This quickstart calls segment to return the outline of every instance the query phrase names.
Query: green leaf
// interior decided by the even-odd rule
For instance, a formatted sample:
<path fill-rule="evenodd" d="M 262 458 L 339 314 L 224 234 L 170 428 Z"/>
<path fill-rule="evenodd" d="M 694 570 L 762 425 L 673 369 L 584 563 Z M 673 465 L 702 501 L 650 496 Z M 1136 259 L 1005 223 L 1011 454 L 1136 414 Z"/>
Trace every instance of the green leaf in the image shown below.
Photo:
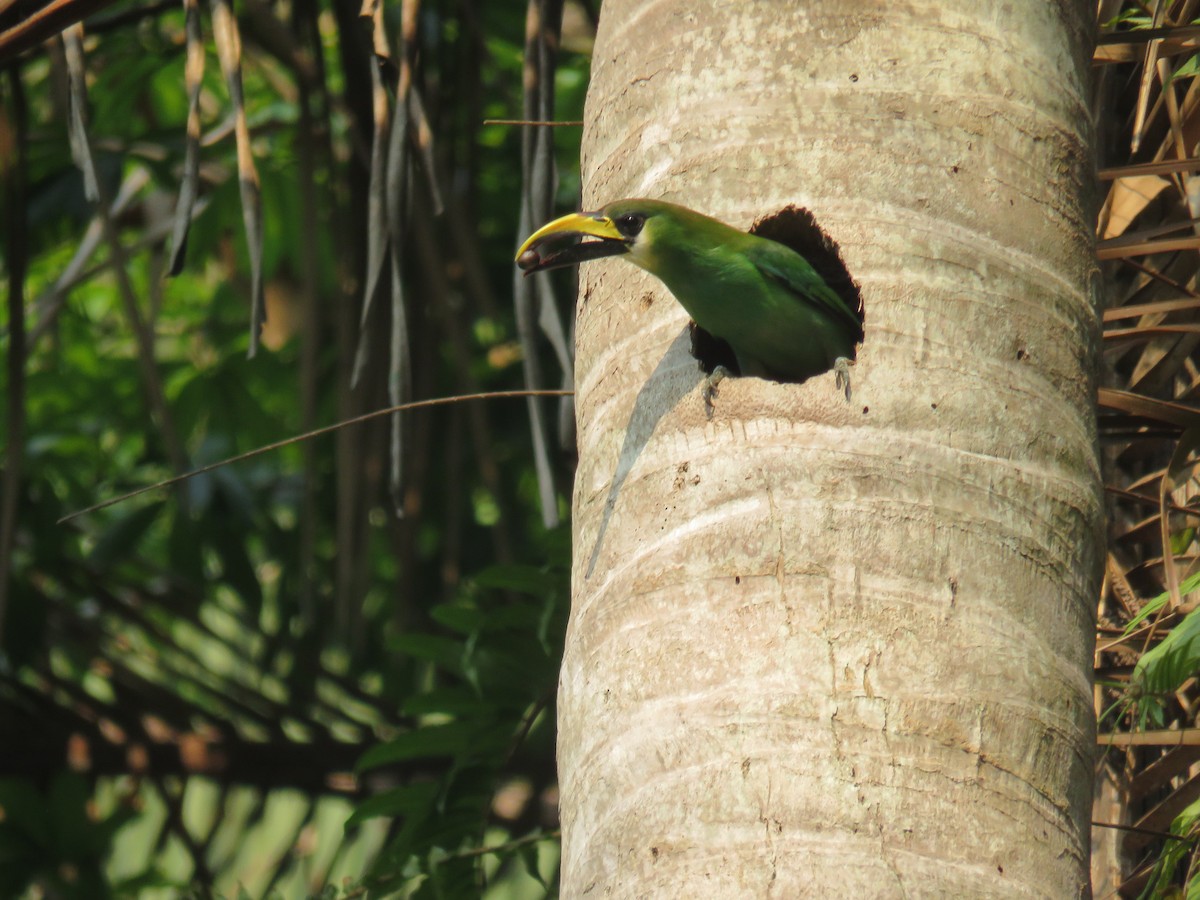
<path fill-rule="evenodd" d="M 1126 637 L 1135 630 L 1149 617 L 1155 613 L 1167 603 L 1170 596 L 1169 592 L 1164 592 L 1148 602 L 1127 625 L 1123 633 Z M 1200 572 L 1196 572 L 1180 584 L 1180 595 L 1183 597 L 1200 588 Z"/>
<path fill-rule="evenodd" d="M 1133 26 L 1130 30 L 1146 29 L 1152 26 L 1152 20 L 1140 7 L 1134 7 L 1123 11 L 1101 24 L 1104 30 L 1112 29 L 1121 24 L 1129 24 Z"/>
<path fill-rule="evenodd" d="M 534 601 L 517 601 L 496 609 L 488 614 L 483 624 L 483 628 L 488 631 L 515 631 L 530 635 L 535 629 L 542 615 L 542 604 Z M 545 597 L 551 601 L 556 595 L 552 592 Z"/>
<path fill-rule="evenodd" d="M 478 607 L 463 603 L 448 603 L 435 606 L 430 612 L 430 617 L 435 621 L 451 629 L 468 635 L 481 627 L 485 620 L 485 615 Z"/>
<path fill-rule="evenodd" d="M 476 878 L 476 868 L 480 861 L 476 858 L 449 857 L 439 848 L 434 848 L 430 855 L 430 878 L 421 889 L 432 888 L 432 893 L 417 892 L 416 898 L 428 896 L 435 897 L 439 900 L 461 900 L 465 898 L 478 896 L 479 888 Z"/>
<path fill-rule="evenodd" d="M 421 633 L 408 633 L 393 637 L 388 642 L 388 647 L 391 652 L 435 663 L 439 667 L 453 674 L 461 675 L 463 670 L 464 645 L 460 640 Z"/>
<path fill-rule="evenodd" d="M 486 568 L 474 576 L 472 580 L 481 587 L 525 593 L 540 597 L 561 587 L 563 581 L 562 577 L 544 571 L 538 567 L 514 564 L 493 566 Z"/>
<path fill-rule="evenodd" d="M 1190 546 L 1194 539 L 1196 534 L 1196 528 L 1189 526 L 1171 534 L 1170 540 L 1171 550 L 1175 556 L 1183 555 Z"/>
<path fill-rule="evenodd" d="M 1185 808 L 1173 821 L 1170 829 L 1172 834 L 1189 837 L 1189 840 L 1170 840 L 1165 842 L 1163 850 L 1142 892 L 1139 896 L 1139 900 L 1163 897 L 1170 887 L 1179 863 L 1190 854 L 1196 844 L 1191 835 L 1200 817 L 1200 798 Z M 1187 897 L 1192 897 L 1195 889 L 1189 882 Z M 1193 883 L 1200 882 L 1200 879 L 1192 879 Z"/>
<path fill-rule="evenodd" d="M 451 715 L 461 718 L 468 716 L 478 716 L 492 707 L 480 698 L 475 692 L 458 687 L 443 687 L 433 689 L 424 693 L 410 697 L 402 704 L 402 711 L 409 716 L 418 716 L 436 713 Z"/>
<path fill-rule="evenodd" d="M 1168 85 L 1177 79 L 1181 78 L 1192 77 L 1200 73 L 1200 54 L 1191 57 L 1178 68 L 1169 75 L 1164 86 Z"/>
<path fill-rule="evenodd" d="M 1144 694 L 1160 696 L 1174 692 L 1186 680 L 1200 670 L 1200 607 L 1190 613 L 1180 622 L 1175 625 L 1167 636 L 1156 646 L 1142 655 L 1134 669 L 1132 681 Z"/>
<path fill-rule="evenodd" d="M 528 874 L 534 879 L 546 890 L 550 889 L 539 870 L 539 856 L 540 842 L 529 842 L 519 846 L 518 853 Z"/>
<path fill-rule="evenodd" d="M 1171 826 L 1171 833 L 1182 836 L 1190 835 L 1200 818 L 1200 799 L 1197 799 L 1177 815 Z"/>
<path fill-rule="evenodd" d="M 478 730 L 477 724 L 465 722 L 452 722 L 444 724 L 422 727 L 401 735 L 385 743 L 372 748 L 361 757 L 355 771 L 360 772 L 386 765 L 416 759 L 454 755 L 460 753 L 470 745 Z"/>
<path fill-rule="evenodd" d="M 432 809 L 438 793 L 439 785 L 434 782 L 423 782 L 392 789 L 368 798 L 359 804 L 344 826 L 347 831 L 367 820 L 379 817 L 417 817 L 424 818 Z"/>

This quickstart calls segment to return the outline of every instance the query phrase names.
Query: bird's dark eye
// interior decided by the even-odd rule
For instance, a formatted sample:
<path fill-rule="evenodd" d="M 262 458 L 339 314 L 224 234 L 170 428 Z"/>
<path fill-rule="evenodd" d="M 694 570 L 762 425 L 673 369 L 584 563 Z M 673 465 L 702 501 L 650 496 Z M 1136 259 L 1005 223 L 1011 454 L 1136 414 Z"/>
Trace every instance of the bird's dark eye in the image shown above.
<path fill-rule="evenodd" d="M 618 230 L 624 237 L 631 238 L 640 233 L 645 223 L 645 216 L 641 214 L 633 213 L 620 216 L 616 219 L 615 223 Z"/>

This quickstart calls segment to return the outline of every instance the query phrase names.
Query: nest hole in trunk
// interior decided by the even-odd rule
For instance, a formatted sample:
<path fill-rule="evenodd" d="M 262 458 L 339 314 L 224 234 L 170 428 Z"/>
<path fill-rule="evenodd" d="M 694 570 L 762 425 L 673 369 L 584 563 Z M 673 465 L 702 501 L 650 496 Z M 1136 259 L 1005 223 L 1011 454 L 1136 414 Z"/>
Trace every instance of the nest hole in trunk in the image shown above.
<path fill-rule="evenodd" d="M 750 233 L 784 244 L 803 256 L 832 289 L 863 322 L 866 316 L 859 286 L 850 275 L 843 260 L 837 243 L 819 227 L 813 214 L 805 208 L 791 205 L 757 219 L 750 229 Z M 696 358 L 705 374 L 710 375 L 718 365 L 737 375 L 741 374 L 734 353 L 728 343 L 701 328 L 694 321 L 689 323 L 692 355 Z"/>

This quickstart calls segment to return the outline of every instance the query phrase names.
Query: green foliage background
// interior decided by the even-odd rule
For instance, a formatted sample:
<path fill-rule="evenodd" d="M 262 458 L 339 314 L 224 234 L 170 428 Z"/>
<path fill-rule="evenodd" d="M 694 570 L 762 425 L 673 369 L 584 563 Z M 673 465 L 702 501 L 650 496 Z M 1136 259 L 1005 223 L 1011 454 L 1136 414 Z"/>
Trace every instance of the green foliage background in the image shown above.
<path fill-rule="evenodd" d="M 135 302 L 154 332 L 154 364 L 171 419 L 154 416 L 123 294 L 104 240 L 82 256 L 82 275 L 62 279 L 97 220 L 69 148 L 62 48 L 55 40 L 10 64 L 0 128 L 6 189 L 21 178 L 12 150 L 24 128 L 27 239 L 25 390 L 5 379 L 5 434 L 24 417 L 23 475 L 0 644 L 0 896 L 523 896 L 555 892 L 553 699 L 567 605 L 568 535 L 541 523 L 524 401 L 423 410 L 407 419 L 405 518 L 396 518 L 387 488 L 387 421 L 378 421 L 196 477 L 182 485 L 59 524 L 60 516 L 177 473 L 168 448 L 175 439 L 196 467 L 386 403 L 387 301 L 360 330 L 370 138 L 370 26 L 355 6 L 239 4 L 246 106 L 262 193 L 263 264 L 270 311 L 264 349 L 248 360 L 248 264 L 228 99 L 205 12 L 203 210 L 192 226 L 184 273 L 165 279 L 166 234 L 179 183 L 186 115 L 184 17 L 178 6 L 118 3 L 87 22 L 88 133 L 107 197 L 141 184 L 116 219 Z M 521 183 L 520 128 L 482 120 L 520 117 L 526 2 L 446 0 L 419 5 L 415 82 L 432 126 L 433 172 L 414 165 L 404 263 L 415 398 L 523 386 L 510 297 Z M 580 119 L 589 59 L 567 50 L 556 73 L 559 118 Z M 579 129 L 556 129 L 562 205 L 576 202 Z M 372 360 L 358 388 L 348 382 L 355 345 L 364 332 Z M 304 56 L 319 60 L 320 91 L 296 74 Z M 588 10 L 569 6 L 579 41 L 587 42 Z M 559 458 L 560 511 L 570 472 L 569 448 Z M 385 32 L 396 39 L 399 4 L 384 9 Z M 197 743 L 208 751 L 200 767 L 180 749 Z M 429 185 L 436 184 L 448 209 L 435 216 Z"/>

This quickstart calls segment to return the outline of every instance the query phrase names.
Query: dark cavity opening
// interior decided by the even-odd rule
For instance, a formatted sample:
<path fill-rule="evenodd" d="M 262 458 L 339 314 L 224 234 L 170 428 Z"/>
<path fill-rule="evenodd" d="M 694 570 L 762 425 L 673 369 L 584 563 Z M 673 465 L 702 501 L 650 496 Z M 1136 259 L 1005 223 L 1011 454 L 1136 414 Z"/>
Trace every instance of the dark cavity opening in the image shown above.
<path fill-rule="evenodd" d="M 832 289 L 858 317 L 860 322 L 865 321 L 865 310 L 859 286 L 850 275 L 841 256 L 838 244 L 819 227 L 813 214 L 807 209 L 791 205 L 761 218 L 750 229 L 750 233 L 784 244 L 803 256 Z M 725 341 L 714 336 L 692 322 L 690 328 L 692 355 L 698 360 L 705 374 L 711 374 L 718 365 L 737 375 L 741 374 L 733 351 Z"/>

